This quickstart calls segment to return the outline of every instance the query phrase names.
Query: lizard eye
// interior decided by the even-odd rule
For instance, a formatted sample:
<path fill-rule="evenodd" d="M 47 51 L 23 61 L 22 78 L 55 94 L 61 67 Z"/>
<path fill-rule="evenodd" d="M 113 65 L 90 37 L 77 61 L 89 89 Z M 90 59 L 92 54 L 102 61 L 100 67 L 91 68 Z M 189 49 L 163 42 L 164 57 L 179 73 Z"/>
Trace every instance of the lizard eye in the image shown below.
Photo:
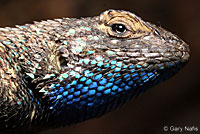
<path fill-rule="evenodd" d="M 119 24 L 115 23 L 117 24 L 112 24 L 112 26 L 111 27 L 114 32 L 121 33 L 126 32 L 127 29 L 125 25 L 121 24 Z"/>
<path fill-rule="evenodd" d="M 127 12 L 123 12 L 119 10 L 115 11 L 116 10 L 109 10 L 102 13 L 99 18 L 100 18 L 100 22 L 98 27 L 101 31 L 114 38 L 140 38 L 138 37 L 149 35 L 153 31 L 151 27 L 149 27 L 147 23 L 146 23 L 134 14 Z"/>
<path fill-rule="evenodd" d="M 119 20 L 114 21 L 113 22 L 111 21 L 109 25 L 108 23 L 108 27 L 107 32 L 110 36 L 115 37 L 122 38 L 126 38 L 131 37 L 131 36 L 133 33 L 133 31 L 131 31 L 131 27 L 130 24 L 129 24 L 125 22 L 123 22 L 123 20 Z"/>

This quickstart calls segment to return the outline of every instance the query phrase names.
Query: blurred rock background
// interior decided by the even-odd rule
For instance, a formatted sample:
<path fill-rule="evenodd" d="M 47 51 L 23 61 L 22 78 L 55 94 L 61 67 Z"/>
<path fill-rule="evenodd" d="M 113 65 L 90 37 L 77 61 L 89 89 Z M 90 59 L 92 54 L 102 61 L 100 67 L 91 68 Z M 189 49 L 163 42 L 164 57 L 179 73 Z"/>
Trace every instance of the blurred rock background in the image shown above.
<path fill-rule="evenodd" d="M 39 132 L 38 134 L 151 134 L 172 133 L 170 132 L 164 132 L 163 127 L 166 126 L 177 126 L 175 127 L 193 126 L 198 127 L 198 132 L 193 131 L 195 134 L 200 133 L 200 1 L 198 0 L 120 0 L 42 0 L 0 0 L 0 27 L 13 26 L 17 24 L 31 23 L 32 21 L 66 17 L 81 17 L 98 15 L 103 11 L 110 8 L 115 9 L 122 9 L 131 11 L 140 16 L 145 20 L 147 20 L 161 26 L 170 31 L 178 35 L 190 45 L 191 51 L 191 59 L 187 66 L 172 78 L 152 88 L 144 94 L 137 98 L 127 103 L 123 107 L 100 118 L 90 120 L 74 125 L 56 129 Z M 186 131 L 182 133 L 190 133 Z"/>

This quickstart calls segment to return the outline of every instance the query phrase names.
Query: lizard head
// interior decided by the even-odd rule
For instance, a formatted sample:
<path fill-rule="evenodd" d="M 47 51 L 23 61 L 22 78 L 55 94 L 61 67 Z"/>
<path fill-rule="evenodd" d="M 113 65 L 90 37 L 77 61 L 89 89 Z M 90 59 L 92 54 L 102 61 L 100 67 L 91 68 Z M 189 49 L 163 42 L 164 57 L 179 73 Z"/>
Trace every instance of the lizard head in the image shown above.
<path fill-rule="evenodd" d="M 71 19 L 73 20 L 67 19 L 61 22 L 68 31 L 64 32 L 62 30 L 63 38 L 60 42 L 64 45 L 59 45 L 59 58 L 57 58 L 57 62 L 55 62 L 60 70 L 60 74 L 57 78 L 58 81 L 50 84 L 45 94 L 50 98 L 50 102 L 52 102 L 49 108 L 55 111 L 61 111 L 55 114 L 65 113 L 58 117 L 61 120 L 65 119 L 65 124 L 69 124 L 73 122 L 77 122 L 101 115 L 114 109 L 125 102 L 133 96 L 136 96 L 150 87 L 170 77 L 178 71 L 189 59 L 189 47 L 185 42 L 175 35 L 163 29 L 143 20 L 132 13 L 126 11 L 116 10 L 109 10 L 104 12 L 99 16 L 91 18 Z"/>

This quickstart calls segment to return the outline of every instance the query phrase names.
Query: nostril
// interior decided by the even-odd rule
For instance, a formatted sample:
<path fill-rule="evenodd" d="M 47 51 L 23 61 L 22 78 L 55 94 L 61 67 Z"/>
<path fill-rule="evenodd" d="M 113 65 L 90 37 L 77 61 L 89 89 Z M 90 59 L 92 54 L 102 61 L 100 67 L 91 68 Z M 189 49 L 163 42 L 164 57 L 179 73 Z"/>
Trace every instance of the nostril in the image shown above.
<path fill-rule="evenodd" d="M 183 58 L 184 62 L 187 62 L 189 60 L 190 56 L 191 55 L 187 52 L 183 52 L 182 56 L 182 60 Z"/>
<path fill-rule="evenodd" d="M 182 57 L 182 55 L 183 53 L 179 51 L 175 53 L 175 56 L 178 57 Z"/>

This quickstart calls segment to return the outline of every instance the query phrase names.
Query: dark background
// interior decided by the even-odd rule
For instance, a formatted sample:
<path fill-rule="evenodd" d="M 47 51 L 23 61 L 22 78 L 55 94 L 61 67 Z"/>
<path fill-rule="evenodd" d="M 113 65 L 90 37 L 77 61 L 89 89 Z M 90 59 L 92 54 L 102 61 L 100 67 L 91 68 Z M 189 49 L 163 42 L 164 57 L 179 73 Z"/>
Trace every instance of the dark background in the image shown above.
<path fill-rule="evenodd" d="M 166 134 L 170 132 L 163 132 L 163 126 L 174 126 L 179 127 L 190 126 L 190 127 L 194 126 L 198 128 L 197 132 L 193 131 L 193 134 L 200 133 L 200 83 L 199 79 L 200 75 L 200 0 L 98 0 L 37 0 L 0 0 L 0 27 L 11 26 L 18 24 L 30 23 L 35 20 L 42 20 L 65 17 L 81 17 L 98 15 L 103 11 L 110 8 L 128 10 L 140 16 L 145 20 L 147 20 L 161 26 L 170 31 L 178 35 L 190 45 L 191 51 L 191 57 L 190 61 L 176 76 L 152 88 L 144 94 L 137 98 L 127 103 L 123 107 L 100 118 L 90 120 L 74 125 L 68 127 L 45 131 L 40 132 L 39 134 Z M 190 132 L 181 132 L 188 134 Z M 173 132 L 178 134 L 180 132 Z"/>

